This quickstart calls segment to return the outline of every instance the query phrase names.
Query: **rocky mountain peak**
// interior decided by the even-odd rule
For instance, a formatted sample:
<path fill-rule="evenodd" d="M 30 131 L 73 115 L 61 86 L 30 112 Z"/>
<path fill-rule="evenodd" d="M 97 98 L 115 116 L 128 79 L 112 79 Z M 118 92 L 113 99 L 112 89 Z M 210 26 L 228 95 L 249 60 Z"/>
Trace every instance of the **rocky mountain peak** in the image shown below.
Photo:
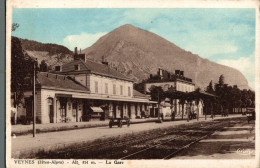
<path fill-rule="evenodd" d="M 81 52 L 86 54 L 89 59 L 99 62 L 101 62 L 103 56 L 108 62 L 110 66 L 114 67 L 121 72 L 137 82 L 141 81 L 148 78 L 150 74 L 156 74 L 158 69 L 161 68 L 173 73 L 176 70 L 180 70 L 184 71 L 184 76 L 192 79 L 196 86 L 204 90 L 211 80 L 215 83 L 218 82 L 218 78 L 222 73 L 225 77 L 225 82 L 231 85 L 246 86 L 241 89 L 248 89 L 248 83 L 245 77 L 238 70 L 212 62 L 188 51 L 184 50 L 167 40 L 151 32 L 126 24 L 116 29 L 105 35 L 98 40 L 91 46 L 81 51 Z M 43 59 L 48 60 L 47 63 L 51 65 L 69 62 L 74 56 L 61 47 L 57 46 L 59 50 L 54 50 L 60 52 L 53 55 L 50 54 L 48 47 L 54 47 L 53 45 L 49 45 L 37 43 L 39 46 L 44 45 L 39 52 L 36 47 L 34 51 L 30 51 L 30 47 L 26 49 L 29 55 Z M 32 46 L 27 40 L 28 45 L 25 46 Z M 42 48 L 47 48 L 43 50 Z"/>
<path fill-rule="evenodd" d="M 88 58 L 93 59 L 97 61 L 101 61 L 103 55 L 111 65 L 116 67 L 121 72 L 127 75 L 138 82 L 149 77 L 150 74 L 155 74 L 159 68 L 172 72 L 178 69 L 183 70 L 185 74 L 185 76 L 193 79 L 197 86 L 203 89 L 208 85 L 210 81 L 217 82 L 220 75 L 224 74 L 227 83 L 231 85 L 237 84 L 238 85 L 247 85 L 248 83 L 246 79 L 242 74 L 242 73 L 232 68 L 215 63 L 184 50 L 165 39 L 151 32 L 126 24 L 114 30 L 102 37 L 94 44 L 90 47 L 82 51 L 86 53 Z"/>

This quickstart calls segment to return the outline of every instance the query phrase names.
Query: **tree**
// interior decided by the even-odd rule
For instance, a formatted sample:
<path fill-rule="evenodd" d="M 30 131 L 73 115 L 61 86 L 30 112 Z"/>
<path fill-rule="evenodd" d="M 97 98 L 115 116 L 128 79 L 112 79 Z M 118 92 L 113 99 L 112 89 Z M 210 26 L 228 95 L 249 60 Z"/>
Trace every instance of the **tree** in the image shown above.
<path fill-rule="evenodd" d="M 137 83 L 134 84 L 134 89 L 141 93 L 145 93 L 145 91 L 144 87 L 146 80 L 144 80 L 140 83 L 135 84 Z"/>
<path fill-rule="evenodd" d="M 241 90 L 236 86 L 238 85 L 234 85 L 232 88 L 231 93 L 232 97 L 231 95 L 231 103 L 232 109 L 236 108 L 236 109 L 240 107 L 242 105 L 241 96 L 242 98 Z"/>
<path fill-rule="evenodd" d="M 16 30 L 20 25 L 17 23 L 13 23 L 12 26 L 12 30 L 11 28 L 12 32 Z"/>
<path fill-rule="evenodd" d="M 18 105 L 23 97 L 23 93 L 26 88 L 26 87 L 31 86 L 31 83 L 26 83 L 26 77 L 28 77 L 31 79 L 32 79 L 33 71 L 33 66 L 34 60 L 33 60 L 26 54 L 24 54 L 20 40 L 16 37 L 12 37 L 11 40 L 11 90 L 14 94 L 14 106 Z"/>
<path fill-rule="evenodd" d="M 23 88 L 24 82 L 24 78 L 26 77 L 27 73 L 24 73 L 23 70 L 25 65 L 25 61 L 23 52 L 20 40 L 18 38 L 14 37 L 12 37 L 11 42 L 11 91 L 15 93 L 14 102 L 14 106 L 16 107 L 17 103 L 18 105 L 20 101 L 23 96 L 23 94 L 24 86 Z"/>
<path fill-rule="evenodd" d="M 229 84 L 225 84 L 223 75 L 220 75 L 218 83 L 215 84 L 214 89 L 215 87 L 214 92 L 217 97 L 215 101 L 216 110 L 217 108 L 219 111 L 223 111 L 220 109 L 229 109 L 229 111 L 233 111 L 234 108 L 241 108 L 241 112 L 242 110 L 242 108 L 251 107 L 255 107 L 255 94 L 253 91 L 244 89 L 245 90 L 240 90 L 235 84 L 233 87 L 228 85 Z M 212 91 L 211 86 L 212 81 L 207 88 L 206 91 L 210 93 Z M 204 104 L 207 104 L 206 99 Z M 205 105 L 206 107 L 208 106 L 206 105 Z"/>
<path fill-rule="evenodd" d="M 40 71 L 43 72 L 47 72 L 48 70 L 48 66 L 46 62 L 44 61 L 46 60 L 42 60 L 40 66 Z"/>
<path fill-rule="evenodd" d="M 214 92 L 212 81 L 212 79 L 206 89 L 206 92 L 213 94 Z"/>
<path fill-rule="evenodd" d="M 201 98 L 200 94 L 201 88 L 197 87 L 199 88 L 195 89 L 195 93 L 194 91 L 195 95 L 194 93 L 194 99 L 197 107 L 199 104 L 200 98 Z M 212 83 L 212 82 L 211 81 L 211 83 Z"/>
<path fill-rule="evenodd" d="M 161 103 L 161 100 L 165 99 L 165 93 L 162 88 L 163 87 L 157 86 L 153 86 L 155 85 L 151 86 L 150 90 L 151 98 L 153 101 L 158 101 L 158 103 Z"/>
<path fill-rule="evenodd" d="M 158 103 L 158 120 L 161 116 L 160 105 L 161 101 L 165 99 L 165 93 L 162 88 L 161 86 L 156 86 L 152 85 L 150 89 L 151 98 L 153 101 L 157 101 Z"/>
<path fill-rule="evenodd" d="M 249 99 L 248 103 L 248 107 L 255 107 L 255 92 L 254 92 L 250 90 L 247 91 L 247 92 Z"/>
<path fill-rule="evenodd" d="M 224 85 L 224 76 L 222 75 L 220 75 L 219 80 L 219 82 L 217 82 L 221 85 Z"/>
<path fill-rule="evenodd" d="M 216 105 L 219 109 L 219 111 L 223 111 L 221 109 L 226 106 L 226 101 L 227 101 L 225 97 L 226 87 L 227 86 L 224 82 L 224 76 L 222 75 L 220 75 L 218 83 L 215 84 L 215 95 L 218 97 L 216 101 Z"/>
<path fill-rule="evenodd" d="M 246 89 L 245 89 L 243 90 L 242 91 L 242 98 L 241 96 L 242 103 L 242 107 L 245 108 L 247 107 L 248 102 L 250 98 Z"/>

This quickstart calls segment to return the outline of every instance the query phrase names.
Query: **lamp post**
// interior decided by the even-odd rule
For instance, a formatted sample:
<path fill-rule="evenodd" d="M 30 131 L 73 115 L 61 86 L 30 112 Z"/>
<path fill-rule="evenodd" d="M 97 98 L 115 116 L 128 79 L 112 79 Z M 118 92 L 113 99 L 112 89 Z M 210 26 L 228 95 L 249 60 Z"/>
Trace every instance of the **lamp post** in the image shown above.
<path fill-rule="evenodd" d="M 36 77 L 36 69 L 37 57 L 36 59 L 33 64 L 34 64 L 33 67 L 33 137 L 37 136 L 36 135 L 36 102 L 35 98 L 36 100 L 35 95 L 36 95 L 35 88 L 35 86 L 36 82 L 35 84 L 36 79 L 35 81 Z"/>

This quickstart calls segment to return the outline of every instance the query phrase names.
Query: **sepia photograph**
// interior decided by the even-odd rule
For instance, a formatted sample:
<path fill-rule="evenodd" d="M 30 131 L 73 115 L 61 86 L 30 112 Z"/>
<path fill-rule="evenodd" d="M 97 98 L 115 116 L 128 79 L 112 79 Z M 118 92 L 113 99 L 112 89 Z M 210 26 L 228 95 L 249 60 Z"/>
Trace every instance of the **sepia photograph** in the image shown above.
<path fill-rule="evenodd" d="M 25 7 L 16 4 L 9 7 L 9 24 L 7 24 L 7 44 L 9 44 L 7 62 L 7 68 L 10 73 L 7 90 L 7 129 L 6 133 L 10 167 L 25 167 L 29 166 L 46 167 L 58 166 L 109 167 L 114 166 L 139 167 L 133 163 L 157 163 L 153 167 L 162 165 L 175 166 L 167 163 L 185 163 L 187 168 L 193 163 L 212 161 L 216 163 L 223 160 L 230 164 L 220 163 L 221 167 L 233 167 L 229 165 L 236 160 L 250 167 L 259 167 L 257 150 L 257 123 L 260 119 L 257 111 L 256 88 L 260 85 L 256 82 L 256 28 L 259 10 L 257 6 L 231 7 L 181 7 L 165 6 L 161 8 L 155 6 L 142 8 L 131 5 L 123 7 L 85 6 L 83 2 L 76 4 L 80 7 L 61 6 L 43 7 Z"/>

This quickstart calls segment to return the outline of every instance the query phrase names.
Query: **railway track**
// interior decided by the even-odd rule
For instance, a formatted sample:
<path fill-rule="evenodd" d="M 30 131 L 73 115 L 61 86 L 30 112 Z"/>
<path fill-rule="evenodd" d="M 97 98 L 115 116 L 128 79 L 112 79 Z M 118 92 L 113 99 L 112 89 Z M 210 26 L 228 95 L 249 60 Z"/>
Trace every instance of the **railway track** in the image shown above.
<path fill-rule="evenodd" d="M 88 150 L 88 152 L 95 151 L 100 147 L 104 147 L 107 146 L 111 147 L 115 145 L 118 146 L 124 145 L 128 142 L 132 143 L 139 142 L 142 137 L 142 140 L 148 140 L 143 138 L 146 137 L 150 137 L 147 139 L 156 138 L 157 138 L 165 136 L 164 134 L 160 135 L 159 136 L 149 132 L 141 135 L 137 135 L 128 137 L 124 137 L 124 139 L 120 139 L 110 138 L 113 140 L 107 140 L 104 142 L 99 143 L 94 141 L 95 142 L 91 142 L 96 144 L 85 145 L 76 147 L 70 149 L 66 149 L 58 151 L 55 155 L 62 155 L 66 157 L 66 158 L 70 158 L 70 155 L 73 155 L 74 152 L 80 151 L 84 151 Z M 46 155 L 44 156 L 39 156 L 35 158 L 41 158 L 41 159 L 50 157 Z M 169 133 L 174 133 L 174 131 L 173 131 Z"/>
<path fill-rule="evenodd" d="M 208 132 L 201 132 L 200 130 L 201 135 L 197 138 L 190 138 L 192 137 L 189 137 L 198 132 L 190 132 L 186 134 L 178 136 L 173 137 L 154 145 L 148 147 L 130 154 L 120 158 L 121 160 L 124 159 L 152 159 L 150 158 L 157 159 L 169 159 L 184 149 L 188 148 L 188 147 L 197 142 L 205 138 L 215 132 L 216 130 Z M 216 124 L 207 126 L 206 128 L 203 128 L 203 130 L 213 128 L 211 127 L 223 126 L 223 123 L 218 123 Z M 183 140 L 188 143 L 184 143 L 181 147 L 177 147 L 176 149 L 176 141 L 180 141 L 178 140 Z M 159 151 L 161 150 L 157 147 L 162 147 L 160 148 L 164 151 Z"/>
<path fill-rule="evenodd" d="M 68 150 L 68 149 L 61 150 L 57 152 L 56 151 L 56 155 L 63 155 L 67 157 L 71 157 L 69 156 L 72 155 L 73 152 L 82 151 L 86 150 L 90 151 L 95 150 L 99 147 L 102 146 L 110 146 L 110 147 L 114 145 L 120 146 L 126 143 L 126 142 L 130 142 L 132 143 L 140 141 L 139 139 L 148 140 L 143 138 L 145 137 L 149 137 L 149 139 L 154 138 L 158 138 L 166 135 L 163 134 L 159 135 L 152 134 L 154 133 L 149 133 L 145 133 L 138 135 L 126 137 L 125 136 L 123 140 L 116 138 L 111 138 L 111 140 L 106 140 L 105 142 L 101 142 L 101 143 L 95 141 L 88 145 L 85 145 L 72 148 Z M 40 154 L 40 156 L 35 157 L 37 158 L 41 158 L 41 159 L 45 158 L 49 158 L 49 156 Z M 177 131 L 173 131 L 168 133 L 167 134 L 176 132 Z M 94 143 L 96 144 L 93 144 Z"/>
<path fill-rule="evenodd" d="M 125 136 L 121 138 L 111 138 L 102 142 L 95 142 L 96 144 L 83 145 L 76 147 L 71 148 L 56 152 L 50 152 L 47 154 L 42 153 L 36 157 L 39 158 L 58 158 L 91 159 L 156 159 L 169 159 L 182 150 L 213 133 L 215 131 L 226 126 L 228 124 L 230 124 L 230 120 L 224 120 L 220 121 L 216 120 L 215 121 L 204 123 L 198 123 L 194 125 L 189 125 L 187 129 L 186 127 L 180 128 L 170 128 L 161 130 L 155 130 L 141 134 Z"/>

